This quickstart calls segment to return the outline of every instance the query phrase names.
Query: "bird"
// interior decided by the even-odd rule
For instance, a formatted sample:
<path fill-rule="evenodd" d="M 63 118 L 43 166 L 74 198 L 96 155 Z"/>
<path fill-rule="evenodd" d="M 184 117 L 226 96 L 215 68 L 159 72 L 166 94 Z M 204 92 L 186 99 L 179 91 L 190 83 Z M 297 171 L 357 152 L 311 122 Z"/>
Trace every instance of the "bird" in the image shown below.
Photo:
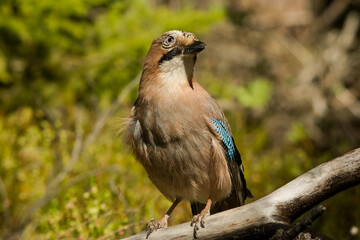
<path fill-rule="evenodd" d="M 125 141 L 132 149 L 135 157 L 144 167 L 151 181 L 165 197 L 172 201 L 172 205 L 163 217 L 159 220 L 152 219 L 146 227 L 147 237 L 154 231 L 168 226 L 168 217 L 180 202 L 185 200 L 190 202 L 193 215 L 191 223 L 195 239 L 201 226 L 203 229 L 208 215 L 243 205 L 246 198 L 252 196 L 251 192 L 247 189 L 241 156 L 235 144 L 231 129 L 222 109 L 206 90 L 194 79 L 194 68 L 198 54 L 205 49 L 206 44 L 198 39 L 193 33 L 177 30 L 172 30 L 162 34 L 153 40 L 145 60 L 139 86 L 138 96 L 131 110 L 125 126 Z"/>

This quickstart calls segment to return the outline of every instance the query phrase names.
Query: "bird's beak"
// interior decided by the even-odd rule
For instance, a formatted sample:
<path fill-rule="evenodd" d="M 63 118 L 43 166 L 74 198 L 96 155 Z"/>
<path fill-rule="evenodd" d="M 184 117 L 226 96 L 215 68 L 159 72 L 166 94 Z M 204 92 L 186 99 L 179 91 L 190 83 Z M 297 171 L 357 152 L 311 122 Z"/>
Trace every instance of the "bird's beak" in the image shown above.
<path fill-rule="evenodd" d="M 194 43 L 188 46 L 184 46 L 183 49 L 183 54 L 196 54 L 202 51 L 206 46 L 207 45 L 203 42 L 199 41 L 195 41 Z"/>

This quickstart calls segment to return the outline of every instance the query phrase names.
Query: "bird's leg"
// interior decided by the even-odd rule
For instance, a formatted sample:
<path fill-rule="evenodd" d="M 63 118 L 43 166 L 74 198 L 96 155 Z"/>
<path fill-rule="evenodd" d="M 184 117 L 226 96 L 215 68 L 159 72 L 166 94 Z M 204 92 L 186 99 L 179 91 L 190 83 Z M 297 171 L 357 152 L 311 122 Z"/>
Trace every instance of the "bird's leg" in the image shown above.
<path fill-rule="evenodd" d="M 213 201 L 209 198 L 204 209 L 198 214 L 194 216 L 193 217 L 191 224 L 191 226 L 194 226 L 194 238 L 197 238 L 197 230 L 199 230 L 199 223 L 202 228 L 206 227 L 205 226 L 205 219 L 210 213 L 210 209 L 212 202 Z"/>
<path fill-rule="evenodd" d="M 146 231 L 147 232 L 146 239 L 147 239 L 152 232 L 161 228 L 167 227 L 167 221 L 170 215 L 178 204 L 181 202 L 181 199 L 176 199 L 171 206 L 167 212 L 161 220 L 158 220 L 152 219 L 147 226 Z"/>

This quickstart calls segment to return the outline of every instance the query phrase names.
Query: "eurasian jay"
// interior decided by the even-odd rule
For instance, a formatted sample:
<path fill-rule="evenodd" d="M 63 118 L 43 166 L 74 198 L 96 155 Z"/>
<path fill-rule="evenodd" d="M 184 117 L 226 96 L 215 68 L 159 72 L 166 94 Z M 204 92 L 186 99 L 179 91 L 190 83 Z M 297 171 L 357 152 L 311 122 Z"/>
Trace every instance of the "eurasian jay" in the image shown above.
<path fill-rule="evenodd" d="M 138 97 L 132 109 L 125 129 L 126 141 L 132 148 L 137 159 L 146 170 L 150 179 L 163 195 L 173 202 L 172 206 L 161 220 L 151 220 L 147 228 L 147 237 L 155 230 L 166 227 L 169 216 L 180 201 L 187 200 L 191 202 L 193 217 L 191 224 L 194 228 L 194 236 L 200 226 L 205 228 L 205 219 L 207 215 L 243 205 L 247 196 L 252 197 L 246 185 L 241 157 L 235 145 L 229 124 L 222 110 L 213 98 L 194 80 L 193 73 L 198 53 L 206 47 L 194 34 L 176 30 L 164 33 L 154 40 L 146 57 L 140 82 Z"/>

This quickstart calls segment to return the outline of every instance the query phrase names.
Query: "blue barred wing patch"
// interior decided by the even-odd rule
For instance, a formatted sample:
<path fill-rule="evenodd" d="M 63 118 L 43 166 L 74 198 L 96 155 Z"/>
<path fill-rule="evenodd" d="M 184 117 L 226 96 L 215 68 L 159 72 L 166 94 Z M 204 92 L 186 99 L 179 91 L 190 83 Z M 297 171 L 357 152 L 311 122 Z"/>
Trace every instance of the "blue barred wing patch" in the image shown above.
<path fill-rule="evenodd" d="M 235 159 L 235 146 L 232 137 L 227 129 L 225 125 L 222 121 L 212 118 L 210 118 L 213 124 L 214 129 L 216 133 L 220 136 L 227 158 L 234 162 Z"/>

